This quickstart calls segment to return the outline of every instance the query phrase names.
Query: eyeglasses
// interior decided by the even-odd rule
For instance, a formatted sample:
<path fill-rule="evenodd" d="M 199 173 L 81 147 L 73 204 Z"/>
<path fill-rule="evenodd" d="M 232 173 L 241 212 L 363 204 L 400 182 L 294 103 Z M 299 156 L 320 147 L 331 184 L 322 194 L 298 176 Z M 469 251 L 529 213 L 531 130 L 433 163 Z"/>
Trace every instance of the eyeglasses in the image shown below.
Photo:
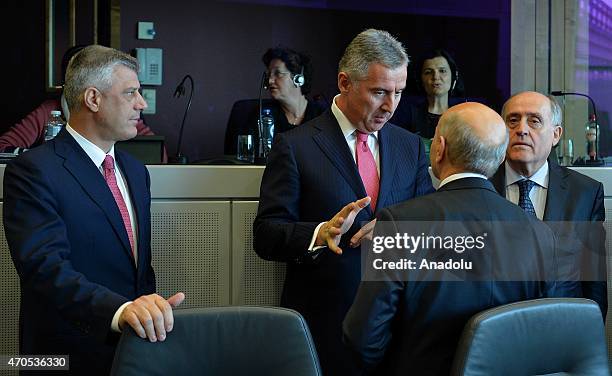
<path fill-rule="evenodd" d="M 290 74 L 290 72 L 288 71 L 282 71 L 277 69 L 269 72 L 266 72 L 266 76 L 268 80 L 270 78 L 279 79 L 286 76 Z"/>

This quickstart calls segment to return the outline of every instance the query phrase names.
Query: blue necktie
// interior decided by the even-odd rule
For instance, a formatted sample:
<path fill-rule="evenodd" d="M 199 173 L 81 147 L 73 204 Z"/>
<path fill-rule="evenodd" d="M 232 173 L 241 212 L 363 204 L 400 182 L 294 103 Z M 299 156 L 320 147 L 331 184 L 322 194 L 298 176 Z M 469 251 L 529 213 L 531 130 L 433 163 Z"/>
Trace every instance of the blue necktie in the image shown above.
<path fill-rule="evenodd" d="M 519 200 L 518 205 L 524 210 L 528 213 L 533 214 L 531 215 L 536 216 L 536 212 L 532 202 L 529 197 L 529 193 L 536 183 L 530 180 L 526 179 L 527 180 L 522 180 L 517 183 L 519 188 Z"/>

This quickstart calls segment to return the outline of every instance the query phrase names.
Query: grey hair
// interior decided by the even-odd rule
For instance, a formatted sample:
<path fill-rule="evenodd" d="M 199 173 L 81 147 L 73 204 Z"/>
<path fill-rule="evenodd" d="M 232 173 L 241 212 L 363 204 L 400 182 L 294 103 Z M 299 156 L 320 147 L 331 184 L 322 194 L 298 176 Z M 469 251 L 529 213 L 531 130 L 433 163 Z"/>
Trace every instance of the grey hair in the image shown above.
<path fill-rule="evenodd" d="M 83 93 L 87 88 L 94 87 L 103 92 L 110 89 L 113 84 L 113 73 L 116 66 L 122 65 L 137 73 L 138 71 L 138 61 L 133 57 L 123 52 L 110 48 L 98 45 L 92 45 L 85 48 L 72 57 L 68 66 L 66 73 L 66 78 L 64 88 L 64 94 L 68 107 L 71 112 L 79 110 L 83 99 Z"/>
<path fill-rule="evenodd" d="M 553 127 L 562 126 L 562 110 L 559 103 L 555 97 L 551 95 L 546 96 L 549 100 L 551 116 L 550 120 Z M 525 92 L 521 92 L 511 96 L 504 104 L 501 111 L 501 115 L 505 122 L 506 119 L 506 107 L 510 100 L 516 96 Z"/>
<path fill-rule="evenodd" d="M 558 102 L 554 96 L 550 95 L 546 96 L 550 100 L 551 114 L 551 124 L 554 126 L 561 126 L 562 124 L 562 111 L 560 106 Z"/>
<path fill-rule="evenodd" d="M 409 63 L 409 58 L 401 42 L 399 41 L 386 31 L 373 29 L 367 29 L 356 36 L 346 48 L 342 57 L 339 63 L 339 72 L 346 72 L 351 79 L 358 80 L 365 78 L 367 74 L 370 64 L 375 63 L 381 64 L 391 69 L 394 69 Z"/>
<path fill-rule="evenodd" d="M 506 150 L 509 140 L 508 130 L 506 128 L 503 142 L 497 144 L 488 139 L 484 139 L 478 136 L 472 131 L 472 127 L 465 123 L 461 117 L 455 113 L 450 113 L 445 116 L 445 121 L 439 123 L 438 127 L 441 136 L 448 140 L 447 146 L 449 159 L 454 164 L 462 167 L 468 171 L 478 173 L 490 177 L 495 173 L 503 161 L 505 157 Z"/>

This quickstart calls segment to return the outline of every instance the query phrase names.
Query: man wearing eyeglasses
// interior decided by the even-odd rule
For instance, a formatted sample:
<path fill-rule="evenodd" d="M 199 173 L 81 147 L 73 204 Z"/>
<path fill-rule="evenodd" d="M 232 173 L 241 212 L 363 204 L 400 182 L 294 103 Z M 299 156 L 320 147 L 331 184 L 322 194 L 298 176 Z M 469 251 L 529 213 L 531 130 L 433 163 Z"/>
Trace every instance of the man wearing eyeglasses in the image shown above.
<path fill-rule="evenodd" d="M 577 172 L 558 165 L 553 158 L 549 158 L 552 149 L 559 141 L 563 132 L 561 124 L 562 116 L 561 108 L 554 98 L 535 92 L 526 91 L 512 96 L 502 107 L 502 116 L 509 132 L 509 140 L 505 162 L 491 179 L 498 192 L 536 217 L 550 224 L 566 251 L 561 262 L 567 266 L 568 280 L 560 284 L 558 294 L 564 296 L 577 296 L 592 299 L 598 303 L 605 318 L 607 311 L 605 240 L 603 225 L 605 214 L 603 184 Z"/>

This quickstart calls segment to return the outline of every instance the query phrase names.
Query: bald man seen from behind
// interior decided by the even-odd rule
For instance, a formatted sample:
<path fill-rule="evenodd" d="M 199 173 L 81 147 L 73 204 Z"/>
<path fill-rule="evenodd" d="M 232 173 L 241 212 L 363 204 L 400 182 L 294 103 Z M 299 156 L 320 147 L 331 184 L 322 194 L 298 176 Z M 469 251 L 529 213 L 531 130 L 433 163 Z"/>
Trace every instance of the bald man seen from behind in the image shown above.
<path fill-rule="evenodd" d="M 478 103 L 464 103 L 450 108 L 441 118 L 433 140 L 430 157 L 434 174 L 442 182 L 437 192 L 383 209 L 378 215 L 374 237 L 393 235 L 387 229 L 402 233 L 413 224 L 430 235 L 450 236 L 456 228 L 464 235 L 477 236 L 489 233 L 482 238 L 484 248 L 478 251 L 460 249 L 458 239 L 454 248 L 420 248 L 414 253 L 400 251 L 401 256 L 421 261 L 453 259 L 472 262 L 471 269 L 466 266 L 451 270 L 431 270 L 417 262 L 410 268 L 390 271 L 378 279 L 367 276 L 380 276 L 381 270 L 375 270 L 377 263 L 371 260 L 387 255 L 386 260 L 393 261 L 391 248 L 378 253 L 365 249 L 371 256 L 364 264 L 364 278 L 343 324 L 345 343 L 350 347 L 363 370 L 376 375 L 448 375 L 463 327 L 472 315 L 489 308 L 517 301 L 550 296 L 554 294 L 554 277 L 556 273 L 554 237 L 551 230 L 544 224 L 501 197 L 487 179 L 502 163 L 508 141 L 508 134 L 502 118 L 490 108 Z M 514 247 L 530 251 L 514 256 Z M 519 238 L 515 232 L 516 228 L 525 229 Z"/>

